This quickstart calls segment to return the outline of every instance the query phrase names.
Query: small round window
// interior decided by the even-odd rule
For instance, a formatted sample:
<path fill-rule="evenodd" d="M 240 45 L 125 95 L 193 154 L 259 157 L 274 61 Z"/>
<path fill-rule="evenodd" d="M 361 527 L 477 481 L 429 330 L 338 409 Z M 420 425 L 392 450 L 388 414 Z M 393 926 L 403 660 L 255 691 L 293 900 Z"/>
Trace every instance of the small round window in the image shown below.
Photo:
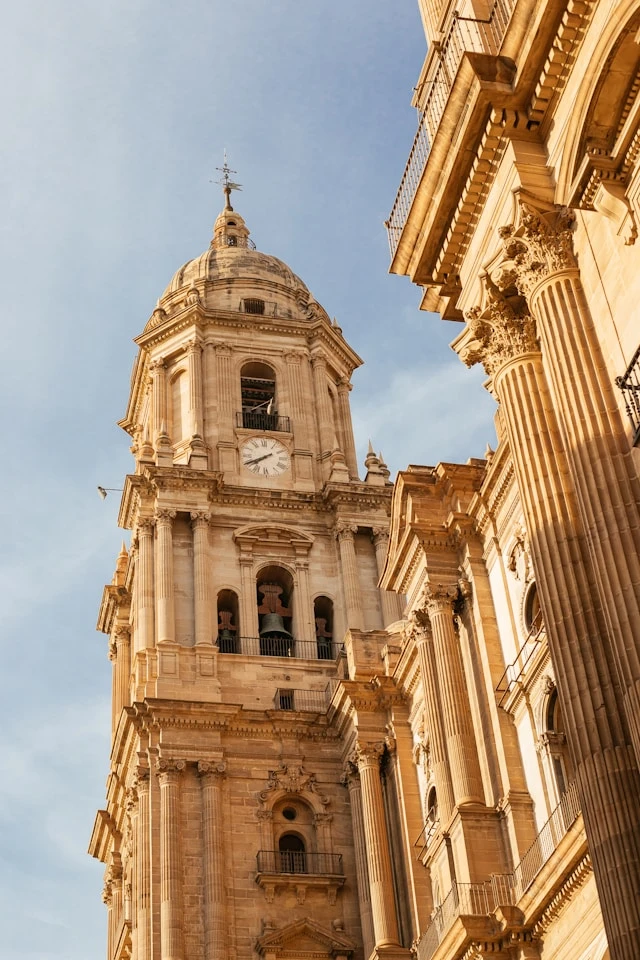
<path fill-rule="evenodd" d="M 285 807 L 282 812 L 282 816 L 289 821 L 294 821 L 297 817 L 297 811 L 292 807 Z"/>

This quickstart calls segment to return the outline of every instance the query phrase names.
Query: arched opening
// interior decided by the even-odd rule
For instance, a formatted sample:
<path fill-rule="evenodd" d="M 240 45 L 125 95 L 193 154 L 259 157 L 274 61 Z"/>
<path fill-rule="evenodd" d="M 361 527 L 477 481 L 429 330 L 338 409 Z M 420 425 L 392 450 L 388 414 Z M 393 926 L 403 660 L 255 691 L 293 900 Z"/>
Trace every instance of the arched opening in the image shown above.
<path fill-rule="evenodd" d="M 437 824 L 439 818 L 436 786 L 432 786 L 429 791 L 427 797 L 427 804 L 426 819 L 429 824 Z"/>
<path fill-rule="evenodd" d="M 260 653 L 267 656 L 293 656 L 295 651 L 295 641 L 291 631 L 293 611 L 293 578 L 287 570 L 274 564 L 261 569 L 257 577 L 257 598 L 259 625 Z"/>
<path fill-rule="evenodd" d="M 266 430 L 278 430 L 278 417 L 276 407 L 276 377 L 275 372 L 268 364 L 258 361 L 252 361 L 244 364 L 241 370 L 242 426 L 249 429 Z"/>
<path fill-rule="evenodd" d="M 278 845 L 280 867 L 280 871 L 284 873 L 307 873 L 306 853 L 306 849 L 304 841 L 298 834 L 290 833 L 286 833 L 279 838 Z"/>
<path fill-rule="evenodd" d="M 315 633 L 318 659 L 333 660 L 333 601 L 329 598 L 325 596 L 320 596 L 315 599 L 314 604 L 314 611 Z"/>
<path fill-rule="evenodd" d="M 523 618 L 525 627 L 529 638 L 537 637 L 543 625 L 542 614 L 537 586 L 535 582 L 532 582 L 529 587 L 525 596 L 523 611 Z"/>
<path fill-rule="evenodd" d="M 231 590 L 225 589 L 218 592 L 217 605 L 217 639 L 218 647 L 221 653 L 238 653 L 238 642 L 238 598 L 235 592 Z"/>

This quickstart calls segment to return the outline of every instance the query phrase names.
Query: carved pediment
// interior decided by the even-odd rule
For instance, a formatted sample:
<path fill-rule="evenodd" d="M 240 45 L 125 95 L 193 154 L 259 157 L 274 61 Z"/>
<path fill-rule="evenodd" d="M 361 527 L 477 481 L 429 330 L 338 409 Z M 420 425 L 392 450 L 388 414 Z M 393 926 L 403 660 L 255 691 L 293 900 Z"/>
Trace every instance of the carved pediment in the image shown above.
<path fill-rule="evenodd" d="M 245 549 L 253 550 L 257 547 L 270 553 L 274 548 L 295 554 L 308 553 L 314 541 L 312 536 L 303 532 L 299 528 L 275 523 L 247 524 L 233 532 L 233 538 L 239 545 Z"/>
<path fill-rule="evenodd" d="M 342 931 L 328 929 L 308 918 L 303 918 L 278 929 L 265 932 L 256 942 L 257 952 L 263 956 L 313 956 L 351 956 L 356 948 L 356 943 L 345 935 Z"/>

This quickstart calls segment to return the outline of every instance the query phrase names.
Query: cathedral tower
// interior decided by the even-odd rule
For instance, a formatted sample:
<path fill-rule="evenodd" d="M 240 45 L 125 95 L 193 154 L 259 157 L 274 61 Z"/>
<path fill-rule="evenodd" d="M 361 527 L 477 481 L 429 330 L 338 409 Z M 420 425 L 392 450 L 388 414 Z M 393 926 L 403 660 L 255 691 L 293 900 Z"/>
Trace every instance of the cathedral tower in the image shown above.
<path fill-rule="evenodd" d="M 139 337 L 128 408 L 121 425 L 132 438 L 135 470 L 125 481 L 119 523 L 131 532 L 131 547 L 119 555 L 112 583 L 105 588 L 98 625 L 109 636 L 113 675 L 112 748 L 106 808 L 98 813 L 89 851 L 106 865 L 104 898 L 108 909 L 108 960 L 219 960 L 288 955 L 362 958 L 375 944 L 400 949 L 389 876 L 388 840 L 384 821 L 364 823 L 344 773 L 344 745 L 339 725 L 329 723 L 328 709 L 336 683 L 369 657 L 379 660 L 387 626 L 399 617 L 399 599 L 377 587 L 384 564 L 391 494 L 388 469 L 370 447 L 363 482 L 358 476 L 349 400 L 351 374 L 361 361 L 302 281 L 281 260 L 257 251 L 243 219 L 230 205 L 231 184 L 225 169 L 226 206 L 216 220 L 210 249 L 177 271 Z M 367 855 L 383 870 L 372 886 L 382 899 L 377 918 L 365 885 Z"/>

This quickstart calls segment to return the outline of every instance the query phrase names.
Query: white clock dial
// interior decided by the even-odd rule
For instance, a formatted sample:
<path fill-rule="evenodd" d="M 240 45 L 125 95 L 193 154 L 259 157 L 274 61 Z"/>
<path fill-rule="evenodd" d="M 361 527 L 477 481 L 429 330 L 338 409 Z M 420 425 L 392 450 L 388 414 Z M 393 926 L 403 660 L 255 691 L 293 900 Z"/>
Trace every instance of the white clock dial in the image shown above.
<path fill-rule="evenodd" d="M 275 438 L 261 436 L 250 438 L 243 443 L 241 449 L 241 459 L 244 467 L 257 476 L 268 478 L 277 477 L 289 470 L 291 465 L 290 456 L 285 446 Z"/>

